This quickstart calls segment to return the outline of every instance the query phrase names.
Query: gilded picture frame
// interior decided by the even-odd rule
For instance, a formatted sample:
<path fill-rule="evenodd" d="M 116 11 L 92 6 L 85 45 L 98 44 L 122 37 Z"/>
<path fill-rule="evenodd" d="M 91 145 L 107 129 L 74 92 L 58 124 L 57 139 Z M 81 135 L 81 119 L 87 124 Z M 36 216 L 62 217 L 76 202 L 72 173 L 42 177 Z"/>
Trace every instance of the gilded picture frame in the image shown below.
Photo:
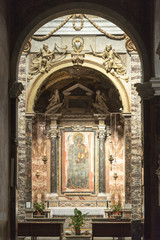
<path fill-rule="evenodd" d="M 62 195 L 91 195 L 95 194 L 96 190 L 96 160 L 95 156 L 96 148 L 96 137 L 95 139 L 96 132 L 92 128 L 81 131 L 74 131 L 69 128 L 65 128 L 60 131 L 59 160 L 59 193 Z"/>

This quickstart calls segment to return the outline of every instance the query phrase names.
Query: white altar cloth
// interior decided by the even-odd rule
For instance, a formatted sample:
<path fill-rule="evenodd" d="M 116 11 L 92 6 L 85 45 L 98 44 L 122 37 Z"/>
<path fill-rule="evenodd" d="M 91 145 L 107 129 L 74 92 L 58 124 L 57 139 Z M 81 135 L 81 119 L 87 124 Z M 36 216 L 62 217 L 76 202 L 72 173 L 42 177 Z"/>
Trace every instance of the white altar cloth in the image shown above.
<path fill-rule="evenodd" d="M 74 211 L 75 207 L 50 207 L 51 210 L 50 215 L 51 218 L 55 216 L 53 215 L 60 216 L 67 216 L 74 215 Z M 83 207 L 84 208 L 78 207 L 76 208 L 81 211 L 83 214 L 88 213 L 88 215 L 94 216 L 97 215 L 99 216 L 100 215 L 104 217 L 105 217 L 105 208 L 99 207 L 94 208 L 94 207 L 87 208 Z"/>

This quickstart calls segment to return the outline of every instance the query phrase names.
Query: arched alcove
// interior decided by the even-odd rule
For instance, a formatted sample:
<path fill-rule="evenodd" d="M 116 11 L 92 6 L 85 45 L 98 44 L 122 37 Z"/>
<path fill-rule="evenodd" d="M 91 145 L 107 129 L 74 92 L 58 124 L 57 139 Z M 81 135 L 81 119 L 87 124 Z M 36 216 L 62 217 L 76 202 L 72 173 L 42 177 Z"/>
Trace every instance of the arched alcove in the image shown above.
<path fill-rule="evenodd" d="M 34 114 L 34 106 L 37 93 L 37 91 L 39 91 L 45 82 L 48 77 L 53 74 L 60 70 L 64 69 L 68 67 L 73 67 L 72 59 L 71 59 L 66 62 L 65 60 L 60 62 L 59 64 L 55 64 L 49 72 L 44 74 L 41 74 L 34 79 L 33 82 L 31 82 L 27 92 L 26 101 L 26 114 Z M 85 60 L 83 65 L 86 67 L 87 67 L 96 71 L 98 71 L 105 76 L 106 76 L 106 79 L 109 79 L 116 88 L 120 95 L 122 103 L 123 109 L 123 113 L 130 113 L 131 109 L 130 104 L 131 106 L 128 92 L 124 84 L 123 85 L 123 80 L 121 80 L 117 78 L 106 72 L 102 64 L 97 64 L 96 60 L 94 63 L 94 57 L 92 57 L 92 62 L 88 63 L 87 58 Z M 79 75 L 81 75 L 80 72 Z M 80 69 L 79 72 L 81 71 Z"/>
<path fill-rule="evenodd" d="M 27 146 L 25 155 L 26 161 L 26 172 L 29 173 L 25 180 L 26 188 L 26 201 L 34 204 L 35 201 L 47 201 L 51 211 L 51 217 L 59 204 L 63 213 L 63 207 L 76 206 L 83 207 L 85 204 L 95 212 L 102 206 L 104 211 L 107 202 L 116 203 L 121 203 L 125 208 L 128 203 L 130 210 L 130 215 L 141 217 L 142 197 L 141 187 L 139 184 L 131 193 L 132 182 L 141 181 L 141 113 L 138 94 L 136 93 L 134 83 L 138 83 L 141 81 L 140 60 L 135 48 L 133 53 L 128 54 L 123 41 L 123 51 L 119 48 L 120 53 L 112 49 L 111 44 L 109 44 L 113 53 L 114 57 L 118 62 L 108 70 L 105 64 L 106 58 L 101 55 L 89 50 L 93 46 L 86 45 L 82 52 L 75 49 L 74 42 L 75 37 L 71 35 L 57 40 L 63 50 L 65 41 L 69 45 L 68 50 L 63 54 L 64 58 L 56 61 L 56 55 L 54 51 L 55 62 L 49 62 L 49 58 L 45 59 L 43 69 L 42 62 L 43 56 L 38 57 L 45 47 L 50 55 L 54 40 L 44 44 L 32 42 L 37 46 L 35 51 L 33 47 L 28 56 L 23 53 L 20 74 L 24 68 L 23 60 L 28 68 L 25 77 L 27 81 L 22 80 L 25 85 L 25 93 L 22 97 L 22 107 L 19 111 L 19 120 L 21 123 L 19 126 L 21 136 L 23 131 L 23 136 Z M 80 154 L 86 158 L 79 161 L 69 152 L 76 152 L 78 141 L 81 142 L 80 148 L 86 149 L 86 153 Z M 21 211 L 20 216 L 24 217 L 26 211 L 22 206 L 22 202 L 24 202 L 22 185 L 20 187 L 19 204 Z M 129 70 L 129 74 L 127 78 L 126 70 L 119 74 L 115 69 L 119 67 L 124 70 L 123 63 Z M 131 204 L 134 208 L 137 203 L 133 197 L 133 193 L 139 196 L 138 200 L 139 208 L 132 211 Z M 95 49 L 99 45 L 97 38 L 91 39 Z M 76 37 L 77 41 L 86 43 L 90 36 L 84 41 L 84 37 Z M 100 42 L 104 42 L 99 52 L 103 52 L 103 48 L 106 43 L 103 38 Z M 75 137 L 79 135 L 80 140 L 74 141 Z M 110 168 L 109 161 L 113 166 L 113 172 Z M 136 145 L 134 145 L 134 138 L 138 139 Z M 119 54 L 124 55 L 123 62 Z M 72 196 L 69 204 L 68 197 Z M 83 202 L 81 198 L 81 195 L 84 195 Z M 76 165 L 79 165 L 80 173 Z M 117 104 L 116 109 L 112 106 Z M 133 169 L 134 176 L 130 170 Z M 83 175 L 82 180 L 79 174 Z M 46 68 L 48 62 L 49 68 Z M 84 172 L 81 168 L 85 168 Z M 36 52 L 40 49 L 39 53 Z"/>

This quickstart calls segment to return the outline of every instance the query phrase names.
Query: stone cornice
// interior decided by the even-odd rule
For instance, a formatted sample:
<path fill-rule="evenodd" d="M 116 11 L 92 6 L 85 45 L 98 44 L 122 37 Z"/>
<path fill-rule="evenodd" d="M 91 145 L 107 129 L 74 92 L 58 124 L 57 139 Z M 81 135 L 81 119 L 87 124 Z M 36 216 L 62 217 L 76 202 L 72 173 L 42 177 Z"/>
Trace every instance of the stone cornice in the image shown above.
<path fill-rule="evenodd" d="M 154 90 L 155 91 L 154 96 L 160 96 L 160 78 L 151 78 L 150 80 L 152 87 Z"/>

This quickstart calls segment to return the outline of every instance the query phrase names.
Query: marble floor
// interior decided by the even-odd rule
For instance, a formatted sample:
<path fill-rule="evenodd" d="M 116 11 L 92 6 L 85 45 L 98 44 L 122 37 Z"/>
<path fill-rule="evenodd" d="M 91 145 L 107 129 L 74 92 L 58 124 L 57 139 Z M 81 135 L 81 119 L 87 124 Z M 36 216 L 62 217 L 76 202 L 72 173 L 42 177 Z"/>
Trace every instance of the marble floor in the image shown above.
<path fill-rule="evenodd" d="M 59 238 L 57 237 L 37 237 L 37 240 L 59 240 Z M 115 238 L 109 237 L 103 237 L 101 238 L 95 237 L 94 240 L 118 240 L 118 239 L 116 236 Z M 129 237 L 125 237 L 127 238 L 123 238 L 123 240 L 131 240 L 131 238 Z M 31 237 L 27 237 L 25 238 L 23 239 L 25 240 L 31 240 Z M 63 238 L 64 240 L 66 239 L 64 238 Z"/>

